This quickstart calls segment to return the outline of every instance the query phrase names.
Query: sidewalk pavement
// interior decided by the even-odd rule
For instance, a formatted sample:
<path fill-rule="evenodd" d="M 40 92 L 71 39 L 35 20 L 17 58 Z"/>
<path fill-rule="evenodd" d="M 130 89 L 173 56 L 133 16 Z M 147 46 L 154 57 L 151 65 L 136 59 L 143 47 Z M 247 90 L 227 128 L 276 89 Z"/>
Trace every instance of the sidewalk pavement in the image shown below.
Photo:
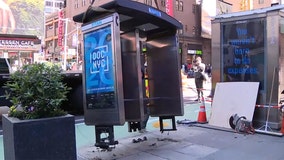
<path fill-rule="evenodd" d="M 284 144 L 284 139 L 280 137 L 256 133 L 252 135 L 248 135 L 236 133 L 231 129 L 226 129 L 213 126 L 206 124 L 191 123 L 189 124 L 177 124 L 177 131 L 169 131 L 161 133 L 158 129 L 153 131 L 147 131 L 134 136 L 118 139 L 119 144 L 108 150 L 103 150 L 98 148 L 93 145 L 87 145 L 77 149 L 78 160 L 147 160 L 209 160 L 284 160 L 284 154 L 283 150 Z M 197 98 L 196 92 L 194 84 L 194 79 L 187 79 L 182 82 L 184 82 L 183 89 L 185 104 L 195 103 L 193 100 Z M 205 96 L 210 95 L 211 83 L 204 84 Z M 136 143 L 132 141 L 140 139 L 143 141 Z M 192 107 L 189 105 L 184 105 L 187 107 Z"/>
<path fill-rule="evenodd" d="M 284 154 L 283 149 L 284 145 L 284 141 L 282 137 L 271 136 L 262 134 L 246 135 L 233 132 L 230 130 L 220 129 L 210 126 L 207 124 L 200 124 L 186 125 L 177 125 L 177 131 L 171 131 L 162 133 L 158 131 L 147 132 L 137 136 L 124 138 L 119 140 L 119 144 L 110 150 L 103 150 L 99 149 L 94 146 L 85 146 L 78 149 L 78 160 L 134 160 L 132 159 L 141 160 L 220 160 L 284 160 Z M 144 138 L 145 136 L 147 140 L 137 143 L 133 143 L 133 139 Z"/>

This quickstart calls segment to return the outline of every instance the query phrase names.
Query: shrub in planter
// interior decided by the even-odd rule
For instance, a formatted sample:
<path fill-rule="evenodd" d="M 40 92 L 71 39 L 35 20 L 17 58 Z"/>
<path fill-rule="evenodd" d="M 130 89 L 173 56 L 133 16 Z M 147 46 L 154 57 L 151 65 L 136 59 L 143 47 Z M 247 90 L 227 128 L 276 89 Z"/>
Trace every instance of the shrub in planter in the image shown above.
<path fill-rule="evenodd" d="M 67 99 L 67 94 L 70 89 L 67 85 L 62 82 L 63 78 L 61 73 L 61 69 L 57 66 L 47 66 L 43 64 L 32 64 L 30 65 L 25 65 L 19 70 L 10 75 L 10 79 L 5 83 L 4 88 L 6 89 L 5 96 L 8 99 L 12 102 L 9 113 L 2 117 L 4 153 L 5 159 L 13 160 L 20 159 L 47 159 L 58 160 L 65 159 L 76 160 L 76 148 L 75 125 L 75 119 L 73 115 L 70 115 L 61 109 L 61 103 Z"/>
<path fill-rule="evenodd" d="M 60 106 L 64 100 L 67 100 L 67 94 L 70 89 L 67 85 L 62 82 L 63 78 L 62 76 L 60 67 L 56 65 L 50 66 L 43 64 L 38 63 L 38 64 L 25 65 L 19 70 L 11 74 L 10 78 L 5 85 L 4 88 L 6 88 L 6 98 L 10 100 L 13 105 L 9 113 L 9 116 L 16 117 L 20 119 L 34 119 L 66 115 L 67 113 L 62 110 Z M 19 107 L 22 109 L 17 109 Z"/>

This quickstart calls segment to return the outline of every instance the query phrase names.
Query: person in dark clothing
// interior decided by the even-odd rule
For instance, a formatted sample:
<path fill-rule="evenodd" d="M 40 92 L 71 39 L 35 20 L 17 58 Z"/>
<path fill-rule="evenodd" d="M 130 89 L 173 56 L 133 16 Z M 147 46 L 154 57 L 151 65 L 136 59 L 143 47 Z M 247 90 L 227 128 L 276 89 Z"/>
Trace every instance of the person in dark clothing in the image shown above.
<path fill-rule="evenodd" d="M 211 74 L 212 68 L 210 64 L 209 63 L 206 67 L 206 71 L 205 72 L 209 75 L 207 76 L 211 77 Z"/>

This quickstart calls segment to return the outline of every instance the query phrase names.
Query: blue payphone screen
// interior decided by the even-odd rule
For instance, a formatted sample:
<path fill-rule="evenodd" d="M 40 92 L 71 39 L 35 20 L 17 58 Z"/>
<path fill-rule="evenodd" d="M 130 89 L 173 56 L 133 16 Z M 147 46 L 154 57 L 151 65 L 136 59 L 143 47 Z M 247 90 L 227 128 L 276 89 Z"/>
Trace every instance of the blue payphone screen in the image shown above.
<path fill-rule="evenodd" d="M 88 103 L 87 108 L 113 108 L 115 103 L 114 104 L 115 98 L 114 93 L 115 89 L 114 82 L 115 81 L 113 63 L 113 51 L 112 47 L 113 43 L 112 36 L 112 28 L 111 23 L 102 27 L 100 27 L 84 34 L 84 49 L 85 71 L 85 85 L 87 97 L 87 101 L 89 101 L 92 103 Z"/>

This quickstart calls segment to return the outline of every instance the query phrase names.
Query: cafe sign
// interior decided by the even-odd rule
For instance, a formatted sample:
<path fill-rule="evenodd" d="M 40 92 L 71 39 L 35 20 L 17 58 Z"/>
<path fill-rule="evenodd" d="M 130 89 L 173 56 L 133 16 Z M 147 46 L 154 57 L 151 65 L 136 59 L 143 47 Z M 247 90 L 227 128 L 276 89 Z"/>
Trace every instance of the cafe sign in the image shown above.
<path fill-rule="evenodd" d="M 0 39 L 0 47 L 3 48 L 1 47 L 10 48 L 29 48 L 34 46 L 34 41 L 32 40 L 24 40 L 8 39 Z"/>

